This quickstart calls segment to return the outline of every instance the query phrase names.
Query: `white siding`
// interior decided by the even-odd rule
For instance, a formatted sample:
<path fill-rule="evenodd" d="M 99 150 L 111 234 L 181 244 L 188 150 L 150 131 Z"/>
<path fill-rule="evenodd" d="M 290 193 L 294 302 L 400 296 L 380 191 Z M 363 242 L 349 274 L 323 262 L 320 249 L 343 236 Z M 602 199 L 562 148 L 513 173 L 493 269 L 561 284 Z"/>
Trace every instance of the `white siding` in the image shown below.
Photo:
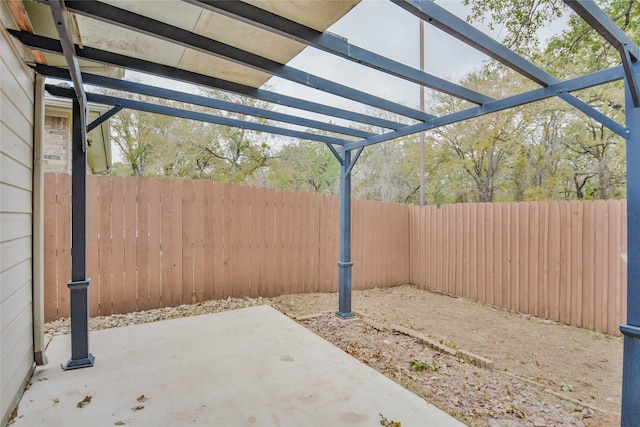
<path fill-rule="evenodd" d="M 21 394 L 25 381 L 30 374 L 33 362 L 32 263 L 33 150 L 34 84 L 33 74 L 24 64 L 21 47 L 15 47 L 15 40 L 6 33 L 5 27 L 14 27 L 5 2 L 1 2 L 0 9 L 0 220 L 0 414 L 3 425 Z"/>

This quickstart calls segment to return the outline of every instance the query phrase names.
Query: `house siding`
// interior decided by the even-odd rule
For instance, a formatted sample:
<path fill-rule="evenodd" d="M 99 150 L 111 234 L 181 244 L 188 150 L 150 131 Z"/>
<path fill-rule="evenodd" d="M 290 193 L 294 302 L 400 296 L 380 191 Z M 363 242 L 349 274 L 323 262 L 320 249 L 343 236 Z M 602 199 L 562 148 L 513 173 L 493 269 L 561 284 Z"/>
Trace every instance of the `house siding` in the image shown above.
<path fill-rule="evenodd" d="M 16 28 L 5 1 L 0 6 L 0 74 L 1 78 L 0 95 L 0 358 L 0 415 L 4 426 L 21 394 L 34 364 L 33 337 L 32 283 L 33 177 L 34 78 L 32 71 L 24 65 L 23 55 L 29 55 L 5 32 L 4 27 Z"/>

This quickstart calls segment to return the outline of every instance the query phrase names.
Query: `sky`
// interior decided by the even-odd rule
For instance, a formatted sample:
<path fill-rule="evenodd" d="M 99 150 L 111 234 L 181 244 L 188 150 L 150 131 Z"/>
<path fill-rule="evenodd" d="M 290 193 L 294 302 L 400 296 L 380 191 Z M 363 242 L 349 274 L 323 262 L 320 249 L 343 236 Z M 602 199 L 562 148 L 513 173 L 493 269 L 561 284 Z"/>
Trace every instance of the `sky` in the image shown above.
<path fill-rule="evenodd" d="M 327 30 L 347 39 L 352 44 L 378 53 L 415 68 L 419 68 L 419 19 L 413 15 L 387 0 L 362 0 L 358 5 Z M 419 86 L 313 48 L 307 47 L 287 65 L 419 110 Z M 475 69 L 479 69 L 488 57 L 436 28 L 425 23 L 425 71 L 439 77 L 456 82 Z M 267 82 L 268 90 L 356 111 L 367 112 L 370 108 L 361 104 L 296 84 L 274 76 Z M 468 13 L 461 0 L 438 0 L 437 4 L 464 19 Z M 500 29 L 491 32 L 484 24 L 474 23 L 475 27 L 495 38 L 500 40 Z M 161 79 L 136 73 L 136 77 L 153 84 Z M 189 85 L 172 82 L 171 87 L 181 90 L 194 91 Z M 558 29 L 559 23 L 540 37 L 547 38 Z M 303 112 L 304 117 L 323 118 L 312 113 Z M 274 110 L 288 112 L 286 107 L 274 106 Z"/>
<path fill-rule="evenodd" d="M 419 68 L 419 19 L 387 0 L 364 0 L 327 30 L 348 39 L 349 43 L 378 53 L 415 68 Z M 313 48 L 307 47 L 287 65 L 414 108 L 419 108 L 419 86 L 340 58 Z M 456 82 L 473 69 L 478 68 L 487 57 L 483 54 L 429 25 L 425 25 L 425 72 Z M 354 108 L 364 112 L 367 107 L 332 95 L 322 93 L 274 76 L 267 83 L 269 90 L 297 97 L 308 97 L 317 101 L 323 101 L 342 108 Z M 441 0 L 437 3 L 464 18 L 466 12 L 461 0 Z M 127 77 L 134 76 L 152 84 L 157 84 L 163 79 L 128 71 Z M 171 86 L 179 90 L 192 91 L 191 85 L 172 82 Z M 484 26 L 483 31 L 490 31 Z"/>
<path fill-rule="evenodd" d="M 351 44 L 368 49 L 415 68 L 420 68 L 419 19 L 387 0 L 364 0 L 328 30 L 346 38 Z M 415 108 L 419 108 L 419 86 L 340 58 L 334 58 L 330 55 L 312 48 L 308 48 L 291 61 L 288 65 Z M 425 71 L 436 76 L 452 81 L 457 81 L 473 69 L 481 66 L 483 60 L 488 59 L 485 55 L 429 25 L 425 25 Z M 272 78 L 270 83 L 273 90 L 290 94 L 301 93 L 299 86 L 285 81 L 279 78 Z M 466 11 L 459 0 L 445 0 L 437 3 L 459 16 L 466 17 Z"/>

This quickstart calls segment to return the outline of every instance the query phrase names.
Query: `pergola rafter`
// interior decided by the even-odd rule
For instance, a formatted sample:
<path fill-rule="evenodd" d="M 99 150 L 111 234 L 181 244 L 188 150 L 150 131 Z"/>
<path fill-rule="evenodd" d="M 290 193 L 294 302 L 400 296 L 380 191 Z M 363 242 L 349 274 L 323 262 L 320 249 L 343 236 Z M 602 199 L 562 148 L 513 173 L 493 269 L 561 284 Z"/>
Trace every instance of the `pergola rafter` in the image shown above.
<path fill-rule="evenodd" d="M 59 37 L 54 39 L 25 32 L 10 30 L 13 35 L 30 48 L 64 55 L 69 69 L 64 71 L 41 65 L 33 67 L 40 73 L 73 81 L 73 90 L 50 86 L 46 89 L 55 95 L 73 98 L 73 245 L 71 293 L 72 328 L 72 358 L 68 364 L 69 368 L 91 366 L 94 358 L 88 351 L 88 318 L 86 293 L 89 282 L 85 277 L 85 244 L 84 240 L 86 139 L 86 100 L 114 106 L 105 116 L 111 116 L 124 107 L 318 141 L 326 144 L 341 164 L 339 292 L 339 317 L 351 318 L 351 170 L 365 147 L 382 142 L 552 97 L 558 97 L 627 140 L 628 232 L 628 319 L 620 328 L 625 336 L 622 425 L 633 426 L 640 417 L 640 82 L 640 48 L 591 0 L 563 0 L 582 18 L 620 52 L 622 65 L 564 81 L 560 81 L 516 53 L 430 0 L 389 0 L 396 5 L 517 72 L 542 87 L 502 99 L 496 99 L 415 69 L 354 45 L 334 34 L 319 31 L 294 20 L 242 2 L 220 2 L 209 0 L 182 0 L 205 11 L 219 13 L 244 25 L 289 39 L 393 76 L 476 104 L 476 106 L 438 117 L 301 70 L 186 29 L 95 0 L 85 1 L 41 0 L 50 6 Z M 162 42 L 180 46 L 254 70 L 283 78 L 301 85 L 396 114 L 398 119 L 390 120 L 305 99 L 280 94 L 223 78 L 95 47 L 74 45 L 66 9 L 89 18 L 144 34 Z M 124 82 L 80 72 L 79 59 L 121 67 L 244 95 L 260 100 L 341 120 L 381 127 L 381 134 L 306 118 L 296 113 L 280 113 L 136 83 Z M 205 106 L 344 135 L 347 139 L 282 128 L 244 119 L 235 119 L 105 95 L 85 93 L 84 83 L 103 87 Z M 620 124 L 570 93 L 622 79 L 626 82 L 626 125 Z"/>
<path fill-rule="evenodd" d="M 397 129 L 404 126 L 400 123 L 352 111 L 265 90 L 194 72 L 179 68 L 152 62 L 137 58 L 86 46 L 81 49 L 76 44 L 76 58 L 114 66 L 149 74 L 243 95 L 279 105 L 329 116 L 344 120 L 360 123 L 364 123 L 388 129 Z M 22 31 L 10 30 L 7 31 L 27 46 L 52 53 L 62 54 L 62 46 L 58 40 Z"/>
<path fill-rule="evenodd" d="M 140 83 L 86 73 L 82 73 L 82 77 L 85 83 L 105 88 L 186 103 L 211 108 L 292 124 L 298 126 L 315 129 L 362 138 L 367 138 L 376 134 L 352 127 L 348 127 L 288 114 L 273 111 L 209 97 L 187 93 Z M 70 80 L 69 70 L 38 64 L 33 68 L 40 74 L 64 80 Z"/>
<path fill-rule="evenodd" d="M 348 141 L 328 136 L 306 132 L 298 131 L 281 127 L 243 120 L 236 119 L 218 115 L 205 113 L 162 105 L 139 101 L 118 97 L 86 92 L 86 97 L 89 102 L 106 105 L 119 106 L 129 109 L 205 122 L 226 126 L 233 127 L 301 139 L 305 139 L 343 146 Z M 73 90 L 65 88 L 50 85 L 46 85 L 46 91 L 55 96 L 72 99 L 75 97 Z"/>

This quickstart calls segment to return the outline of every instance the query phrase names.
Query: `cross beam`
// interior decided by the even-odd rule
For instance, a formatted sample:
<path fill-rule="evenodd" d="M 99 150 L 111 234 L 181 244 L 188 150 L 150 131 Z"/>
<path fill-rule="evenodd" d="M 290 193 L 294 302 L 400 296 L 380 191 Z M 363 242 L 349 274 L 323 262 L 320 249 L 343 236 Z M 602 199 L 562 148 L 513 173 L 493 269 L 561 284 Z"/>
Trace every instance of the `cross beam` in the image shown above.
<path fill-rule="evenodd" d="M 434 119 L 425 123 L 420 123 L 372 137 L 364 141 L 347 143 L 344 149 L 353 149 L 378 143 L 447 125 L 488 114 L 560 95 L 560 94 L 595 86 L 623 79 L 625 74 L 622 65 L 608 69 L 565 81 L 552 84 L 548 86 L 488 103 L 482 106 L 474 107 Z M 629 138 L 629 129 L 604 115 L 600 112 L 598 116 L 604 125 L 623 138 Z"/>
<path fill-rule="evenodd" d="M 531 80 L 544 87 L 557 83 L 557 79 L 508 48 L 450 12 L 438 5 L 432 0 L 425 1 L 415 0 L 390 0 L 394 3 L 423 20 L 480 51 Z M 557 96 L 589 116 L 607 126 L 607 117 L 570 93 L 560 92 Z"/>

